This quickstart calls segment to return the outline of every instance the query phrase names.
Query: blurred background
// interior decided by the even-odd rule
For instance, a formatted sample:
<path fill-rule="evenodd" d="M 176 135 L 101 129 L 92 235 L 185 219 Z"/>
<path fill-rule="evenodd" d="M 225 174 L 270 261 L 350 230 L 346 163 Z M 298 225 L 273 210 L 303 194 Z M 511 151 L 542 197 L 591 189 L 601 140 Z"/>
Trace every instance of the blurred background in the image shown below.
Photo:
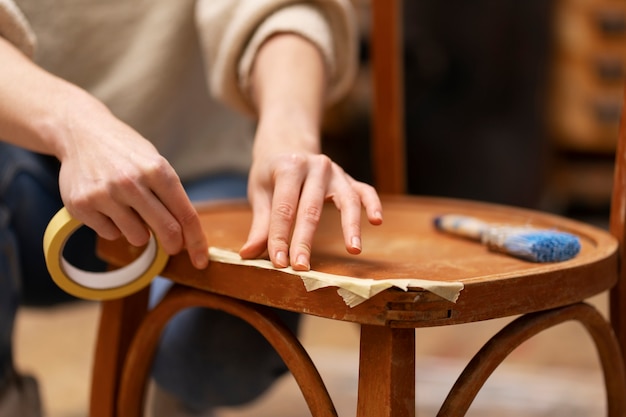
<path fill-rule="evenodd" d="M 416 194 L 469 198 L 542 209 L 568 214 L 607 214 L 612 180 L 612 167 L 622 99 L 622 84 L 626 51 L 626 4 L 619 0 L 484 0 L 465 1 L 404 0 L 403 5 L 403 31 L 404 42 L 406 159 L 409 191 Z M 326 126 L 326 146 L 354 175 L 369 181 L 368 153 L 370 84 L 369 77 L 369 0 L 354 0 L 359 12 L 362 32 L 361 77 L 350 97 L 330 113 Z M 364 154 L 359 159 L 353 156 L 360 148 Z"/>
<path fill-rule="evenodd" d="M 614 153 L 621 107 L 626 43 L 626 3 L 620 0 L 404 0 L 403 21 L 408 190 L 414 194 L 468 198 L 541 209 L 594 222 L 603 227 L 607 224 Z M 484 389 L 470 412 L 469 416 L 594 416 L 604 414 L 604 391 L 595 351 L 581 327 L 565 324 L 519 347 Z M 35 374 L 40 381 L 49 417 L 86 417 L 91 357 L 99 308 L 96 303 L 78 302 L 44 310 L 25 308 L 18 318 L 17 337 L 18 364 L 21 370 Z M 369 0 L 353 0 L 359 14 L 361 37 L 361 68 L 358 81 L 349 97 L 330 111 L 324 123 L 324 150 L 360 180 L 371 181 L 369 169 L 370 104 Z M 505 321 L 417 331 L 417 405 L 422 415 L 433 415 L 464 364 Z M 318 365 L 342 416 L 355 416 L 358 342 L 358 329 L 351 325 L 307 317 L 302 338 Z M 288 375 L 266 396 L 244 409 L 220 411 L 219 416 L 292 417 L 309 415 L 293 381 Z M 600 296 L 590 301 L 606 313 L 606 296 Z"/>

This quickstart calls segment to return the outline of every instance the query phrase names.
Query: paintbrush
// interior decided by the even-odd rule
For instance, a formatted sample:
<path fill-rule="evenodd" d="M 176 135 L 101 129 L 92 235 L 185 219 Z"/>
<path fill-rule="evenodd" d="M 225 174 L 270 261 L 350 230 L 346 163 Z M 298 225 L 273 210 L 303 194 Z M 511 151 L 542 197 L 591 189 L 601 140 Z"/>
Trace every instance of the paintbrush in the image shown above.
<path fill-rule="evenodd" d="M 535 262 L 556 262 L 571 259 L 579 253 L 581 247 L 579 238 L 572 234 L 550 229 L 541 229 L 528 226 L 514 226 L 488 223 L 473 217 L 449 214 L 436 217 L 433 223 L 438 230 L 478 241 L 485 245 L 491 250 L 508 254 L 515 257 Z"/>

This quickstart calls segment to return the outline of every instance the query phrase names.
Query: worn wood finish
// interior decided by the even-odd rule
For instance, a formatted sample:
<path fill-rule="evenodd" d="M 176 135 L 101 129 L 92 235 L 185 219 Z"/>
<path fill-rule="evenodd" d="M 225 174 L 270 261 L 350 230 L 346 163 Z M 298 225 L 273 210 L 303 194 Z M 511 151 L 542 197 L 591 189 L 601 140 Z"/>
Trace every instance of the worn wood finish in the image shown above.
<path fill-rule="evenodd" d="M 395 328 L 381 326 L 363 325 L 361 328 L 357 417 L 415 417 L 415 329 Z"/>
<path fill-rule="evenodd" d="M 382 193 L 391 193 L 398 194 L 406 192 L 406 169 L 404 131 L 404 112 L 403 79 L 402 27 L 401 22 L 402 0 L 372 0 L 372 34 L 371 39 L 373 84 L 372 123 L 374 136 L 371 147 L 374 170 L 374 180 L 376 188 Z"/>
<path fill-rule="evenodd" d="M 584 303 L 579 303 L 565 307 L 524 315 L 510 323 L 486 343 L 470 362 L 456 382 L 442 406 L 437 416 L 442 417 L 465 415 L 480 389 L 495 370 L 505 358 L 524 342 L 542 331 L 568 321 L 576 321 L 582 324 L 594 341 L 604 373 L 607 392 L 608 417 L 617 417 L 626 415 L 626 378 L 624 370 L 624 364 L 619 345 L 610 325 L 594 307 Z"/>
<path fill-rule="evenodd" d="M 452 303 L 420 290 L 405 292 L 397 290 L 387 291 L 354 308 L 347 307 L 333 287 L 307 292 L 300 278 L 277 271 L 214 263 L 203 271 L 194 270 L 185 253 L 173 257 L 164 272 L 166 276 L 192 287 L 278 308 L 358 323 L 399 327 L 425 327 L 462 323 L 531 312 L 580 301 L 609 288 L 616 282 L 616 241 L 607 232 L 570 220 L 534 211 L 458 200 L 415 197 L 384 198 L 386 221 L 379 227 L 363 225 L 363 253 L 357 256 L 347 254 L 341 238 L 337 211 L 329 206 L 325 211 L 313 245 L 312 267 L 319 271 L 362 278 L 416 278 L 440 281 L 460 281 L 465 285 L 457 302 Z M 512 224 L 529 224 L 569 231 L 581 236 L 582 251 L 574 260 L 553 264 L 540 264 L 523 261 L 503 254 L 491 252 L 481 244 L 438 232 L 432 225 L 433 216 L 449 212 L 474 215 L 490 221 L 506 221 Z M 210 245 L 237 250 L 245 241 L 251 220 L 250 208 L 244 203 L 211 204 L 199 208 Z M 127 263 L 136 251 L 118 243 L 102 241 L 100 249 L 105 257 L 118 265 Z"/>
<path fill-rule="evenodd" d="M 465 286 L 455 304 L 418 288 L 408 291 L 388 290 L 353 308 L 346 306 L 333 287 L 307 292 L 299 277 L 278 271 L 215 263 L 201 272 L 192 267 L 185 253 L 173 256 L 162 274 L 211 300 L 216 294 L 257 304 L 362 324 L 362 333 L 358 408 L 360 417 L 414 417 L 414 328 L 455 324 L 540 311 L 576 303 L 612 287 L 617 279 L 617 241 L 608 232 L 568 219 L 530 210 L 460 200 L 404 196 L 384 198 L 386 220 L 383 226 L 363 226 L 364 252 L 359 256 L 347 255 L 340 236 L 339 217 L 335 209 L 327 207 L 316 236 L 311 267 L 320 271 L 363 278 L 417 278 L 441 281 L 461 281 Z M 536 264 L 489 251 L 481 244 L 438 232 L 431 222 L 436 215 L 450 212 L 477 216 L 488 221 L 561 229 L 581 236 L 581 254 L 569 261 L 551 264 Z M 210 245 L 237 250 L 245 240 L 251 219 L 250 207 L 244 201 L 205 204 L 198 208 Z M 154 326 L 165 321 L 150 315 L 145 328 L 136 335 L 136 345 L 131 349 L 125 375 L 135 375 L 124 386 L 120 407 L 120 417 L 136 416 L 151 353 L 156 340 Z M 121 242 L 99 241 L 100 255 L 114 265 L 127 264 L 138 251 Z M 506 345 L 480 356 L 487 369 L 494 368 L 501 362 L 501 349 L 508 349 Z M 450 403 L 467 398 L 465 391 L 480 388 L 481 383 L 465 378 Z M 607 381 L 620 379 L 623 369 L 617 365 L 617 372 L 610 369 Z M 203 297 L 194 294 L 194 302 L 182 297 L 190 305 L 197 305 Z M 327 408 L 321 407 L 314 417 L 327 416 Z M 298 372 L 298 359 L 289 364 Z M 601 338 L 596 341 L 601 352 Z M 614 363 L 615 355 L 608 355 Z"/>
<path fill-rule="evenodd" d="M 122 417 L 142 417 L 143 411 L 146 383 L 149 379 L 149 372 L 161 332 L 171 317 L 184 308 L 193 307 L 203 307 L 222 310 L 247 322 L 264 336 L 281 357 L 293 375 L 300 388 L 312 414 L 317 417 L 337 417 L 336 411 L 324 384 L 313 362 L 297 339 L 272 311 L 259 305 L 246 302 L 181 286 L 174 286 L 157 306 L 147 314 L 137 330 L 133 343 L 129 348 L 121 379 L 117 416 Z"/>
<path fill-rule="evenodd" d="M 307 293 L 300 278 L 277 271 L 213 263 L 204 272 L 193 269 L 185 253 L 172 257 L 163 274 L 185 287 L 175 302 L 216 307 L 216 298 L 224 305 L 252 303 L 362 324 L 358 417 L 413 417 L 415 412 L 414 328 L 457 324 L 528 313 L 492 339 L 463 374 L 439 415 L 459 416 L 488 376 L 515 345 L 539 331 L 568 319 L 578 320 L 588 329 L 598 349 L 605 373 L 610 416 L 624 415 L 624 368 L 617 347 L 603 318 L 579 302 L 611 288 L 611 322 L 623 351 L 626 346 L 626 265 L 618 266 L 618 245 L 624 241 L 626 202 L 626 141 L 625 125 L 621 127 L 611 222 L 611 234 L 585 224 L 539 212 L 460 200 L 398 196 L 384 198 L 385 224 L 377 228 L 363 224 L 364 251 L 359 257 L 345 254 L 336 210 L 326 210 L 314 244 L 312 267 L 317 270 L 356 277 L 384 278 L 403 277 L 462 282 L 466 286 L 455 304 L 422 290 L 388 290 L 353 308 L 347 307 L 331 287 Z M 374 85 L 374 124 L 373 147 L 374 177 L 380 192 L 397 194 L 405 191 L 402 78 L 400 24 L 400 0 L 372 0 L 372 38 Z M 124 302 L 110 302 L 103 310 L 94 375 L 91 417 L 138 417 L 149 361 L 145 354 L 154 351 L 156 321 L 146 320 L 135 337 L 121 383 L 117 373 L 127 349 L 128 331 L 137 325 L 123 326 L 133 312 Z M 533 264 L 489 251 L 480 244 L 437 233 L 431 225 L 433 216 L 449 212 L 478 216 L 488 221 L 553 227 L 577 234 L 582 238 L 582 252 L 570 261 L 553 264 Z M 250 207 L 238 201 L 199 206 L 204 229 L 211 245 L 237 250 L 246 239 L 250 220 Z M 125 265 L 137 254 L 123 242 L 100 241 L 100 255 L 113 265 Z M 326 417 L 335 415 L 323 395 L 304 393 L 311 396 L 313 417 Z M 287 355 L 288 364 L 296 374 L 308 366 L 303 357 Z M 302 387 L 316 386 L 319 375 L 305 371 L 300 382 Z M 114 414 L 118 383 L 122 385 L 119 416 Z M 269 323 L 260 319 L 257 329 L 274 333 Z M 623 245 L 619 246 L 619 256 L 623 259 Z M 239 315 L 238 308 L 225 310 Z M 141 376 L 132 376 L 141 367 Z M 102 353 L 112 347 L 110 355 Z"/>

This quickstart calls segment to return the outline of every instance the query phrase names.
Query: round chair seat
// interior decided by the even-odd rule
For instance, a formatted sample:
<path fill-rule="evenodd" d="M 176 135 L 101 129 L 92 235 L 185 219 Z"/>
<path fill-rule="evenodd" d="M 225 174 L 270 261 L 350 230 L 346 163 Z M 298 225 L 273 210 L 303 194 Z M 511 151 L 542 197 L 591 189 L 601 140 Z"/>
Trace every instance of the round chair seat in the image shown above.
<path fill-rule="evenodd" d="M 269 306 L 341 320 L 404 327 L 421 327 L 461 323 L 526 313 L 578 302 L 608 289 L 616 282 L 617 242 L 608 232 L 573 220 L 535 211 L 498 205 L 443 198 L 396 196 L 383 198 L 384 222 L 381 226 L 370 226 L 365 219 L 362 223 L 363 251 L 360 255 L 349 255 L 344 248 L 338 211 L 330 204 L 325 209 L 315 239 L 311 261 L 312 270 L 349 277 L 381 279 L 403 278 L 459 282 L 464 285 L 455 303 L 419 288 L 410 288 L 407 292 L 393 288 L 385 291 L 354 307 L 349 307 L 336 292 L 337 288 L 330 287 L 308 292 L 300 277 L 274 270 L 213 262 L 205 271 L 199 271 L 192 267 L 185 252 L 172 257 L 162 275 L 185 285 Z M 512 225 L 529 225 L 568 232 L 580 236 L 581 252 L 571 260 L 552 263 L 538 263 L 522 260 L 503 253 L 493 252 L 478 242 L 440 232 L 433 225 L 433 218 L 443 214 L 459 214 L 473 216 L 488 222 Z M 251 221 L 251 211 L 245 200 L 202 204 L 198 209 L 210 245 L 235 251 L 245 242 Z M 137 253 L 137 249 L 119 243 L 102 241 L 99 250 L 104 259 L 115 265 L 124 265 Z"/>

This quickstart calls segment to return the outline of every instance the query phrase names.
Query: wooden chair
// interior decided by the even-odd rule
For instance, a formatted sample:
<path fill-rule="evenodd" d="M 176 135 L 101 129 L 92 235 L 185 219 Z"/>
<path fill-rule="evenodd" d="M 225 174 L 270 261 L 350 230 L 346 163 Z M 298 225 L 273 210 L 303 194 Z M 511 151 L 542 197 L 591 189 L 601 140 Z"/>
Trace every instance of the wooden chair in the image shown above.
<path fill-rule="evenodd" d="M 415 332 L 417 328 L 458 324 L 519 315 L 480 350 L 462 373 L 441 408 L 439 416 L 463 416 L 484 382 L 513 349 L 539 332 L 566 321 L 580 321 L 596 344 L 604 371 L 609 417 L 626 416 L 626 387 L 623 356 L 626 348 L 626 286 L 623 259 L 626 206 L 626 127 L 621 129 L 611 220 L 611 233 L 573 220 L 531 210 L 460 200 L 403 196 L 401 77 L 398 49 L 397 1 L 373 0 L 373 38 L 375 81 L 375 156 L 379 159 L 376 180 L 381 190 L 391 194 L 384 198 L 385 224 L 379 227 L 363 226 L 365 252 L 357 257 L 346 255 L 337 227 L 339 215 L 332 209 L 326 210 L 317 234 L 312 259 L 312 269 L 348 276 L 380 278 L 407 277 L 459 282 L 465 284 L 456 303 L 416 287 L 408 290 L 388 289 L 354 307 L 347 306 L 332 287 L 307 292 L 300 278 L 278 271 L 214 262 L 204 272 L 193 269 L 185 253 L 171 258 L 163 274 L 177 284 L 154 310 L 147 311 L 147 290 L 122 299 L 103 302 L 92 383 L 91 417 L 140 417 L 148 373 L 159 334 L 170 317 L 183 308 L 197 306 L 223 310 L 250 323 L 277 349 L 297 381 L 314 417 L 329 417 L 337 415 L 318 372 L 299 341 L 268 311 L 267 306 L 360 324 L 361 329 L 357 417 L 413 417 L 415 413 Z M 431 225 L 434 215 L 449 212 L 473 215 L 489 221 L 554 227 L 580 235 L 583 249 L 574 259 L 559 263 L 537 264 L 487 250 L 483 245 L 436 232 Z M 245 240 L 251 216 L 247 203 L 227 202 L 198 206 L 210 244 L 237 250 Z M 129 263 L 135 251 L 122 242 L 100 242 L 99 254 L 113 266 Z M 611 295 L 611 316 L 609 322 L 585 299 L 608 290 Z"/>

